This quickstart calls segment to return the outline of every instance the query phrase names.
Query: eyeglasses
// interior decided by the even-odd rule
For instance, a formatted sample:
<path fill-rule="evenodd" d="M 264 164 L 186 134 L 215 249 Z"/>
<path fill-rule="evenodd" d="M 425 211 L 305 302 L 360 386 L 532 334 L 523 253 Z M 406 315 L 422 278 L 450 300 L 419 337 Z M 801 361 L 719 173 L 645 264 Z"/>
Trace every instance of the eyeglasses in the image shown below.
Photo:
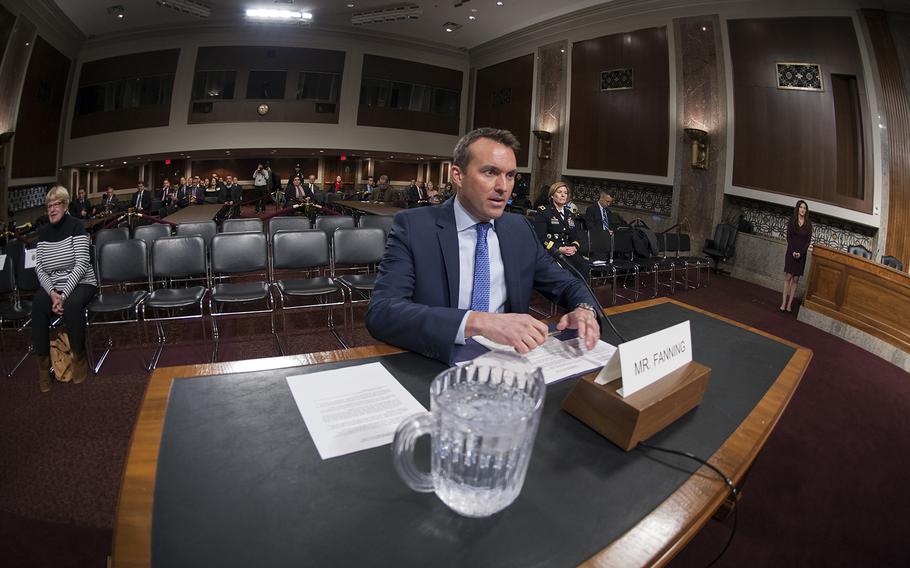
<path fill-rule="evenodd" d="M 55 201 L 57 202 L 48 203 L 47 205 L 47 209 L 49 210 L 57 208 L 62 208 L 64 207 L 64 203 L 60 201 Z"/>

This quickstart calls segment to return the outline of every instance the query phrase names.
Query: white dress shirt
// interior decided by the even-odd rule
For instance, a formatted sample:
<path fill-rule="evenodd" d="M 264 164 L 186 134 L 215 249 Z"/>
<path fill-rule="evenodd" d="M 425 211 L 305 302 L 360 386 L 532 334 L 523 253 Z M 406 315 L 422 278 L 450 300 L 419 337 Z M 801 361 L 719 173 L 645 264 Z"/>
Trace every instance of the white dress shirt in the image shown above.
<path fill-rule="evenodd" d="M 459 252 L 459 286 L 458 309 L 469 309 L 471 304 L 475 250 L 477 241 L 477 235 L 475 227 L 478 223 L 461 205 L 457 196 L 454 202 L 454 211 L 458 236 Z M 496 234 L 496 223 L 491 220 L 492 230 L 487 231 L 487 240 L 490 268 L 490 312 L 500 313 L 504 311 L 507 294 L 503 263 L 498 238 Z M 455 339 L 455 343 L 464 344 L 465 340 L 464 333 L 467 319 L 470 313 L 470 309 L 464 316 Z"/>

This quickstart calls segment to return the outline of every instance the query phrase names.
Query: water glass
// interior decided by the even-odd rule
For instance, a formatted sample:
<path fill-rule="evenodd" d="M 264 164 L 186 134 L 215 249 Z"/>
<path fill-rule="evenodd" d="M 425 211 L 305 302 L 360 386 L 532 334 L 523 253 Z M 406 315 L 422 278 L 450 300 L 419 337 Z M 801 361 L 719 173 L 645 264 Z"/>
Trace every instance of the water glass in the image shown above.
<path fill-rule="evenodd" d="M 401 477 L 410 488 L 422 492 L 433 492 L 455 512 L 468 517 L 485 517 L 504 509 L 516 499 L 522 488 L 541 416 L 546 388 L 542 372 L 539 368 L 529 371 L 474 365 L 449 368 L 437 376 L 430 386 L 431 411 L 408 418 L 397 429 L 392 446 L 393 464 Z M 431 466 L 429 474 L 418 470 L 415 464 L 413 451 L 416 440 L 423 435 L 431 435 Z"/>

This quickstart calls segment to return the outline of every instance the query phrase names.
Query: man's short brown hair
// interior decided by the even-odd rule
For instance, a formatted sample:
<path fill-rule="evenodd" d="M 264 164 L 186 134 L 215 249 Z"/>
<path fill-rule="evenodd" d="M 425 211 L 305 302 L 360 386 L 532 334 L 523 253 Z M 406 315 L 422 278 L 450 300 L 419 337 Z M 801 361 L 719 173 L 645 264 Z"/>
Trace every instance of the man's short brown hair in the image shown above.
<path fill-rule="evenodd" d="M 453 154 L 453 164 L 462 170 L 466 169 L 471 157 L 469 146 L 478 139 L 487 138 L 511 148 L 516 155 L 520 148 L 520 144 L 517 138 L 510 131 L 502 129 L 498 129 L 490 127 L 483 127 L 474 130 L 463 136 L 456 145 Z"/>

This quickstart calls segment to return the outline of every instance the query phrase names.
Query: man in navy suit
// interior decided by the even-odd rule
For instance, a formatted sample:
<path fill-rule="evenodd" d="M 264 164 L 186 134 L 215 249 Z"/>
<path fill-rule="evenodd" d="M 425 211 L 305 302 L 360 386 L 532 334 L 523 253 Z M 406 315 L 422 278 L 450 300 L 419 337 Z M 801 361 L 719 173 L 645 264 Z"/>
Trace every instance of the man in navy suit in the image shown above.
<path fill-rule="evenodd" d="M 455 345 L 474 335 L 482 335 L 494 341 L 513 346 L 518 353 L 525 353 L 547 341 L 548 327 L 527 313 L 531 294 L 535 289 L 573 311 L 561 317 L 557 329 L 573 328 L 591 349 L 601 335 L 590 295 L 581 280 L 557 265 L 539 242 L 528 220 L 522 216 L 504 212 L 515 181 L 517 140 L 509 131 L 482 127 L 465 135 L 455 148 L 451 177 L 457 191 L 456 196 L 439 206 L 410 209 L 397 214 L 387 240 L 386 249 L 366 316 L 366 327 L 376 339 L 449 363 Z"/>

